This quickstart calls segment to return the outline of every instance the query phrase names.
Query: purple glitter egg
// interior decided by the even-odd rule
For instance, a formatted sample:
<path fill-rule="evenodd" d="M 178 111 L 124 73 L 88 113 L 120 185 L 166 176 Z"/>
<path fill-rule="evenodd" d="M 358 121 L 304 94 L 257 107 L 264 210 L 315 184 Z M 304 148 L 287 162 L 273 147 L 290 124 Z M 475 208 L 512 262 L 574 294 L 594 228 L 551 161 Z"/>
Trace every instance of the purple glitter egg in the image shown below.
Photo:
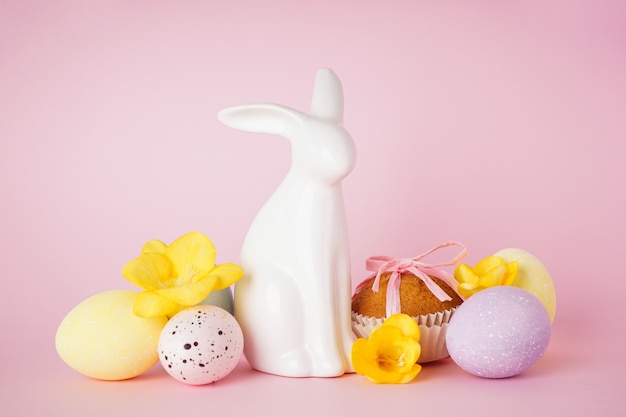
<path fill-rule="evenodd" d="M 448 326 L 446 336 L 446 346 L 453 361 L 463 369 L 475 375 L 488 378 L 504 378 L 516 375 L 530 368 L 541 358 L 548 346 L 551 333 L 551 323 L 549 315 L 542 303 L 528 291 L 513 286 L 498 286 L 483 290 L 473 295 L 457 308 Z"/>

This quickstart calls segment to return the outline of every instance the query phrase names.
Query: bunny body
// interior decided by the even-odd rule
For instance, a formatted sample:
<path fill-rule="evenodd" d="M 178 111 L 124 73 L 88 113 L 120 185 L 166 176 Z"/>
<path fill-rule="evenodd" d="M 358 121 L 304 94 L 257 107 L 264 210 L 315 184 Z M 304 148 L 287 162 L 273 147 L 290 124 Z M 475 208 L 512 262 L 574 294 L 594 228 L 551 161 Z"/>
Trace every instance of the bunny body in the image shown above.
<path fill-rule="evenodd" d="M 235 312 L 244 334 L 246 359 L 256 370 L 284 376 L 337 376 L 350 371 L 350 351 L 354 338 L 351 328 L 351 289 L 349 247 L 341 180 L 353 170 L 356 152 L 351 137 L 340 125 L 343 112 L 341 84 L 333 71 L 321 69 L 317 76 L 310 115 L 282 106 L 267 103 L 236 106 L 220 111 L 219 117 L 226 125 L 248 131 L 279 134 L 291 140 L 292 164 L 286 177 L 259 212 L 250 227 L 242 248 L 240 263 L 245 275 L 235 286 Z"/>

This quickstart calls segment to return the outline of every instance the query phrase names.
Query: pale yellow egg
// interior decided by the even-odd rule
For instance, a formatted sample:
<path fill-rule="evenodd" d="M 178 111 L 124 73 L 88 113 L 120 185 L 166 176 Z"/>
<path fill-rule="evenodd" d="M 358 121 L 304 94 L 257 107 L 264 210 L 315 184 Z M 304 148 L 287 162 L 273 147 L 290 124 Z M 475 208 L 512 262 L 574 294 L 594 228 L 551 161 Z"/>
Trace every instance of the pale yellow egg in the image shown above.
<path fill-rule="evenodd" d="M 494 254 L 508 262 L 517 261 L 519 268 L 518 274 L 512 285 L 524 289 L 537 297 L 542 303 L 548 312 L 551 322 L 553 322 L 556 310 L 556 294 L 553 281 L 548 271 L 545 267 L 535 256 L 524 250 L 516 248 L 508 248 L 499 251 Z"/>
<path fill-rule="evenodd" d="M 85 300 L 72 309 L 63 320 L 56 333 L 56 350 L 65 363 L 80 373 L 97 379 L 108 380 L 121 380 L 134 377 L 146 371 L 159 360 L 157 348 L 160 333 L 167 322 L 167 318 L 142 318 L 133 314 L 132 309 L 137 292 L 128 290 L 113 290 L 97 294 Z"/>

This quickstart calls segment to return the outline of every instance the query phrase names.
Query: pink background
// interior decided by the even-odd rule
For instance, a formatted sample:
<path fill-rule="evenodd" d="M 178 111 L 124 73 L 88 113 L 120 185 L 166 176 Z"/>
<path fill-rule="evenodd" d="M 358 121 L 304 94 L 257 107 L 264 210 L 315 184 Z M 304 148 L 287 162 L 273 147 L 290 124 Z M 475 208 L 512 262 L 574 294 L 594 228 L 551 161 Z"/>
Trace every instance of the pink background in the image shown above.
<path fill-rule="evenodd" d="M 495 2 L 413 1 L 181 1 L 0 1 L 0 271 L 5 295 L 0 303 L 1 415 L 248 415 L 489 415 L 622 415 L 625 340 L 622 307 L 625 278 L 619 272 L 624 261 L 626 122 L 626 8 L 621 1 Z M 373 385 L 355 374 L 333 379 L 289 379 L 253 372 L 244 360 L 228 378 L 207 387 L 188 387 L 171 379 L 158 365 L 142 377 L 123 382 L 97 382 L 75 373 L 57 357 L 53 343 L 57 326 L 68 311 L 86 297 L 108 289 L 134 288 L 121 277 L 121 270 L 147 239 L 158 238 L 168 242 L 192 229 L 206 233 L 218 248 L 218 262 L 236 262 L 249 222 L 289 168 L 288 141 L 277 137 L 248 134 L 228 129 L 217 121 L 216 112 L 223 107 L 253 101 L 273 101 L 306 110 L 316 69 L 331 66 L 344 81 L 345 123 L 359 149 L 356 169 L 343 181 L 351 242 L 353 285 L 366 278 L 365 259 L 372 255 L 414 256 L 446 240 L 460 240 L 470 249 L 469 264 L 510 245 L 526 249 L 542 260 L 554 278 L 559 301 L 550 347 L 537 366 L 513 379 L 487 380 L 467 374 L 448 359 L 426 367 L 413 383 L 401 386 Z"/>

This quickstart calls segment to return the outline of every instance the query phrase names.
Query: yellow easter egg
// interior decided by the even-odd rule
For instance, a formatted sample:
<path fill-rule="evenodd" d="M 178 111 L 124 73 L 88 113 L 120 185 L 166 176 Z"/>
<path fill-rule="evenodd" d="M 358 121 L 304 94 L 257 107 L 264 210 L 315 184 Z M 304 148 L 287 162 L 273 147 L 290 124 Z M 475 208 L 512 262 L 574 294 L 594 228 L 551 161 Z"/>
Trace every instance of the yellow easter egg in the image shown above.
<path fill-rule="evenodd" d="M 121 380 L 134 377 L 146 371 L 159 360 L 157 347 L 160 333 L 167 321 L 166 317 L 158 318 L 142 318 L 133 314 L 132 309 L 137 292 L 127 290 L 113 290 L 97 294 L 83 301 L 70 311 L 59 326 L 56 335 L 56 348 L 59 355 L 67 365 L 80 373 L 97 379 L 108 380 Z"/>
<path fill-rule="evenodd" d="M 549 273 L 543 264 L 533 255 L 526 251 L 516 248 L 509 248 L 498 251 L 494 254 L 508 262 L 517 262 L 519 267 L 517 275 L 512 285 L 523 289 L 529 292 L 538 298 L 542 303 L 548 312 L 551 321 L 553 323 L 556 309 L 556 296 L 554 284 Z"/>

